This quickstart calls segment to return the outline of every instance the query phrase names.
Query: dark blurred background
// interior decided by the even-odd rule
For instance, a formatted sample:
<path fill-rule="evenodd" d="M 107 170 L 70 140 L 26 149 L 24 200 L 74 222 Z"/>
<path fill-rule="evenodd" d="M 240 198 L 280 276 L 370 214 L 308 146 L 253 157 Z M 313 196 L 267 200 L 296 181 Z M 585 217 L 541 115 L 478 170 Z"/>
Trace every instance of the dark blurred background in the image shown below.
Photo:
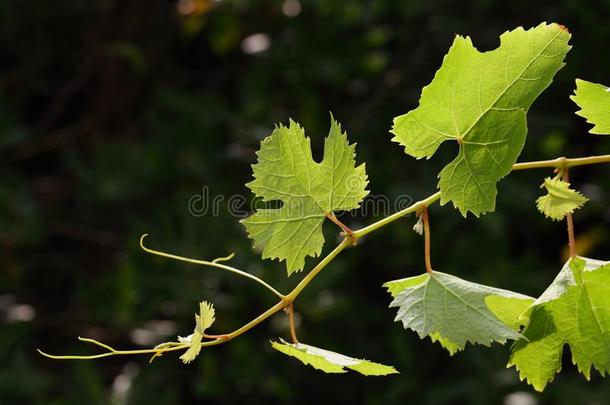
<path fill-rule="evenodd" d="M 276 302 L 271 294 L 249 281 L 218 270 L 191 266 L 147 255 L 138 248 L 139 235 L 150 232 L 149 246 L 189 256 L 209 259 L 237 252 L 233 264 L 260 276 L 285 293 L 302 278 L 303 272 L 286 279 L 284 264 L 260 259 L 225 200 L 218 205 L 220 215 L 189 213 L 189 201 L 207 188 L 210 196 L 250 195 L 246 187 L 259 143 L 277 123 L 293 118 L 305 126 L 316 155 L 320 156 L 331 110 L 357 144 L 358 161 L 367 163 L 371 192 L 394 198 L 406 194 L 417 200 L 435 191 L 436 175 L 455 153 L 454 145 L 445 145 L 431 161 L 415 161 L 390 141 L 391 118 L 416 107 L 421 88 L 431 81 L 456 33 L 470 35 L 481 51 L 495 48 L 504 30 L 554 20 L 567 26 L 574 35 L 566 66 L 529 112 L 529 137 L 520 161 L 610 153 L 610 139 L 591 135 L 570 99 L 576 77 L 609 84 L 610 1 L 397 1 L 100 0 L 26 1 L 0 1 L 0 404 L 124 404 L 328 402 L 335 403 L 506 404 L 609 404 L 610 383 L 595 372 L 590 383 L 575 371 L 566 349 L 563 371 L 542 395 L 520 382 L 514 369 L 505 369 L 509 347 L 473 347 L 451 358 L 444 350 L 396 324 L 382 282 L 423 272 L 423 242 L 412 230 L 414 216 L 392 224 L 340 255 L 297 300 L 300 340 L 320 347 L 397 366 L 401 375 L 367 379 L 357 374 L 326 375 L 272 350 L 267 340 L 287 336 L 285 315 L 280 314 L 231 343 L 203 351 L 194 363 L 184 366 L 175 354 L 167 354 L 149 366 L 147 357 L 115 357 L 87 362 L 52 361 L 36 354 L 35 347 L 57 354 L 92 354 L 97 349 L 76 341 L 77 336 L 94 337 L 119 348 L 141 348 L 191 332 L 198 300 L 215 302 L 218 317 L 213 332 L 229 332 Z M 550 171 L 517 172 L 500 183 L 496 213 L 464 219 L 450 206 L 431 208 L 434 268 L 474 281 L 537 296 L 554 277 L 565 259 L 565 225 L 546 220 L 534 209 L 542 180 Z M 592 201 L 575 216 L 580 254 L 608 260 L 610 167 L 574 169 L 572 180 Z M 345 217 L 355 229 L 376 219 L 371 216 Z M 325 252 L 333 247 L 337 229 L 328 224 Z"/>

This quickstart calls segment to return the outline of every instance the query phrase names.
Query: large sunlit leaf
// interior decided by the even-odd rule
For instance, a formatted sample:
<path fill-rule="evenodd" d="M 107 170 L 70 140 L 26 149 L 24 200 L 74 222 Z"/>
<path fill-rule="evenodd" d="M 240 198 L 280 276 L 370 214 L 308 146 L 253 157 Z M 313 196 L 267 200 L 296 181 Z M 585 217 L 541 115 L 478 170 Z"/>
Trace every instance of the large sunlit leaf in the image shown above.
<path fill-rule="evenodd" d="M 500 36 L 500 47 L 488 52 L 479 52 L 473 45 L 469 37 L 457 36 L 432 82 L 423 89 L 418 107 L 406 114 L 395 118 L 392 130 L 393 140 L 404 146 L 406 153 L 417 158 L 430 158 L 444 141 L 455 141 L 459 148 L 457 158 L 446 166 L 439 174 L 439 187 L 442 194 L 441 205 L 451 201 L 464 216 L 470 211 L 475 215 L 494 210 L 497 191 L 496 183 L 510 172 L 523 147 L 527 132 L 526 113 L 536 98 L 551 82 L 557 71 L 564 65 L 563 60 L 570 47 L 568 43 L 570 35 L 564 26 L 556 24 L 542 24 L 526 31 L 521 27 Z"/>
<path fill-rule="evenodd" d="M 345 368 L 347 368 L 367 376 L 380 376 L 398 373 L 398 371 L 393 367 L 360 359 L 353 358 L 334 352 L 322 349 L 302 343 L 292 344 L 281 340 L 281 342 L 271 342 L 273 348 L 285 354 L 296 358 L 306 365 L 310 365 L 319 370 L 329 373 L 343 373 L 347 371 Z"/>
<path fill-rule="evenodd" d="M 470 282 L 442 272 L 435 271 L 421 275 L 388 282 L 384 284 L 394 299 L 389 306 L 399 308 L 395 320 L 402 322 L 404 327 L 416 331 L 422 339 L 428 335 L 433 341 L 438 342 L 452 354 L 464 348 L 467 342 L 489 346 L 491 342 L 505 343 L 507 339 L 520 339 L 518 317 L 534 302 L 533 298 L 513 292 Z"/>
<path fill-rule="evenodd" d="M 599 134 L 610 135 L 610 88 L 603 85 L 590 82 L 584 80 L 576 79 L 576 86 L 575 94 L 570 97 L 581 109 L 575 113 L 586 119 L 588 123 L 595 125 L 589 132 L 593 134 Z"/>
<path fill-rule="evenodd" d="M 523 334 L 527 339 L 517 341 L 514 345 L 509 362 L 509 366 L 514 366 L 518 369 L 521 379 L 526 379 L 537 391 L 542 391 L 561 369 L 564 346 L 569 345 L 573 363 L 577 365 L 579 371 L 589 380 L 591 367 L 595 368 L 603 375 L 610 371 L 610 263 L 584 258 L 575 258 L 567 263 L 550 286 L 532 306 L 528 317 L 529 322 Z"/>
<path fill-rule="evenodd" d="M 282 207 L 259 209 L 255 214 L 241 221 L 245 226 L 256 247 L 262 248 L 262 258 L 277 258 L 281 261 L 285 260 L 288 274 L 302 270 L 306 256 L 319 256 L 324 243 L 322 224 L 326 215 L 335 211 L 356 209 L 367 194 L 366 187 L 368 183 L 364 163 L 356 167 L 355 156 L 355 144 L 350 145 L 339 124 L 331 116 L 331 126 L 329 134 L 325 141 L 323 160 L 319 163 L 315 162 L 312 156 L 309 138 L 305 136 L 304 129 L 291 120 L 288 128 L 280 124 L 261 144 L 261 149 L 257 152 L 258 162 L 252 166 L 253 170 L 254 180 L 247 184 L 254 194 L 267 202 L 274 201 L 282 201 Z"/>

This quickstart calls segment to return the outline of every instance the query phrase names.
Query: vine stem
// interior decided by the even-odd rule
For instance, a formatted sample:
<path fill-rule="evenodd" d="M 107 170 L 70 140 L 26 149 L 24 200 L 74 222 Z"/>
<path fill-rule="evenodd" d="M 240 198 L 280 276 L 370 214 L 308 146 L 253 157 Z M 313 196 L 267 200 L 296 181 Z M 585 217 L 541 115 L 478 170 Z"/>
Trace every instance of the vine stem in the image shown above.
<path fill-rule="evenodd" d="M 353 231 L 351 237 L 345 237 L 342 242 L 313 268 L 301 281 L 295 288 L 278 303 L 256 318 L 240 328 L 227 335 L 231 339 L 236 337 L 252 328 L 293 302 L 302 291 L 317 275 L 321 271 L 338 255 L 346 248 L 354 244 L 352 238 L 358 239 L 413 212 L 421 211 L 437 201 L 442 197 L 439 191 L 422 200 L 418 201 L 408 207 L 359 230 Z M 542 168 L 556 168 L 560 169 L 569 167 L 605 163 L 610 163 L 610 155 L 602 155 L 583 158 L 568 158 L 562 157 L 551 160 L 518 163 L 513 166 L 512 170 L 522 170 Z M 217 340 L 218 341 L 206 342 L 202 345 L 213 345 L 223 343 L 223 341 Z"/>
<path fill-rule="evenodd" d="M 566 216 L 567 227 L 568 239 L 568 243 L 570 255 L 571 259 L 576 257 L 576 248 L 574 227 L 573 214 L 569 212 Z M 565 182 L 569 183 L 570 181 L 569 174 L 569 170 L 566 166 L 562 171 L 562 177 Z"/>
<path fill-rule="evenodd" d="M 283 297 L 281 301 L 277 303 L 259 316 L 231 333 L 225 335 L 227 338 L 223 340 L 217 340 L 209 342 L 204 342 L 201 346 L 210 346 L 223 343 L 228 340 L 232 339 L 246 332 L 281 310 L 292 304 L 296 298 L 315 277 L 320 272 L 342 251 L 353 244 L 349 237 L 345 237 L 342 242 L 313 268 L 297 285 L 289 294 Z"/>
<path fill-rule="evenodd" d="M 433 194 L 425 199 L 419 201 L 406 208 L 380 220 L 359 230 L 353 232 L 354 237 L 359 238 L 364 236 L 374 231 L 411 213 L 420 211 L 432 204 L 441 198 L 441 193 L 440 191 Z"/>
<path fill-rule="evenodd" d="M 357 239 L 354 235 L 354 232 L 346 225 L 338 219 L 334 213 L 330 212 L 331 213 L 326 213 L 325 216 L 335 224 L 342 230 L 343 235 L 352 238 L 353 244 L 357 244 L 355 243 Z"/>
<path fill-rule="evenodd" d="M 246 332 L 264 321 L 271 316 L 292 304 L 296 298 L 315 277 L 321 271 L 342 251 L 351 245 L 351 241 L 349 237 L 345 237 L 339 245 L 319 262 L 298 284 L 288 295 L 284 296 L 282 300 L 254 319 L 231 333 L 224 335 L 227 338 L 202 343 L 202 346 L 211 346 L 223 343 L 236 337 Z"/>
<path fill-rule="evenodd" d="M 556 168 L 561 169 L 579 166 L 597 164 L 606 163 L 610 163 L 610 155 L 600 155 L 598 156 L 594 156 L 579 158 L 570 158 L 560 157 L 555 159 L 549 160 L 526 162 L 515 164 L 512 169 L 514 171 L 541 168 Z"/>
<path fill-rule="evenodd" d="M 610 155 L 600 155 L 581 158 L 572 158 L 560 157 L 555 159 L 517 163 L 513 165 L 511 171 L 515 171 L 544 168 L 554 168 L 561 169 L 578 166 L 606 163 L 610 163 Z M 372 232 L 402 217 L 414 212 L 419 211 L 437 201 L 442 197 L 440 191 L 422 200 L 421 200 L 406 208 L 352 233 L 355 238 L 359 238 Z"/>
<path fill-rule="evenodd" d="M 424 228 L 425 250 L 425 263 L 427 273 L 432 273 L 430 240 L 430 235 L 429 216 L 427 207 L 424 207 L 421 212 Z"/>
<path fill-rule="evenodd" d="M 206 341 L 201 343 L 201 347 L 215 346 L 226 342 L 248 331 L 278 312 L 292 305 L 294 301 L 305 288 L 334 258 L 346 248 L 354 245 L 358 239 L 413 212 L 425 212 L 424 225 L 428 241 L 425 243 L 428 247 L 426 265 L 427 270 L 431 268 L 429 256 L 429 223 L 427 213 L 427 207 L 439 200 L 442 196 L 439 191 L 422 200 L 418 201 L 408 207 L 359 230 L 346 233 L 341 243 L 318 263 L 297 285 L 289 294 L 283 295 L 261 279 L 243 271 L 218 263 L 224 260 L 229 260 L 233 255 L 211 261 L 197 260 L 149 249 L 143 245 L 143 241 L 147 234 L 143 235 L 140 241 L 142 249 L 152 254 L 185 262 L 215 267 L 229 271 L 251 279 L 255 281 L 271 291 L 280 298 L 280 301 L 252 320 L 229 334 L 217 335 L 210 335 L 214 340 Z M 569 167 L 606 163 L 610 163 L 610 155 L 601 155 L 581 158 L 569 158 L 561 157 L 556 159 L 518 163 L 512 167 L 512 171 L 545 168 L 554 168 L 562 170 L 566 173 Z M 117 350 L 109 346 L 94 340 L 79 337 L 79 340 L 92 343 L 105 348 L 109 352 L 100 354 L 87 356 L 57 356 L 48 354 L 38 350 L 40 354 L 53 359 L 93 359 L 117 355 L 144 354 L 153 354 L 157 356 L 165 352 L 187 349 L 190 345 L 170 342 L 168 347 L 138 350 Z M 571 254 L 573 255 L 574 243 L 573 223 L 568 215 L 568 228 Z"/>
<path fill-rule="evenodd" d="M 294 308 L 294 304 L 292 301 L 285 309 L 287 313 L 289 320 L 289 325 L 291 337 L 294 344 L 299 344 L 298 339 L 296 334 L 295 321 Z"/>

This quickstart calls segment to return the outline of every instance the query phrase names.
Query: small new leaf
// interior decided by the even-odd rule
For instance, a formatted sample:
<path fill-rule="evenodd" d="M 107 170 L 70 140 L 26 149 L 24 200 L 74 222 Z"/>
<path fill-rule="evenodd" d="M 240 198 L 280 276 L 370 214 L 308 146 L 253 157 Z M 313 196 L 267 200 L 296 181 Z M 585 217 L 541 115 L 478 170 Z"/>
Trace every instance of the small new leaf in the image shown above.
<path fill-rule="evenodd" d="M 186 364 L 192 362 L 197 357 L 201 350 L 201 345 L 205 332 L 215 321 L 215 311 L 213 305 L 203 300 L 199 305 L 199 314 L 195 314 L 195 328 L 193 333 L 186 338 L 179 337 L 179 341 L 183 343 L 189 343 L 190 347 L 179 358 Z"/>
<path fill-rule="evenodd" d="M 201 345 L 203 336 L 199 332 L 195 332 L 187 338 L 190 346 L 180 357 L 183 363 L 187 364 L 193 361 L 197 357 L 201 350 Z"/>
<path fill-rule="evenodd" d="M 603 85 L 590 82 L 583 80 L 577 79 L 575 94 L 570 97 L 581 109 L 575 113 L 585 118 L 587 122 L 595 126 L 588 132 L 595 134 L 610 135 L 610 88 Z"/>
<path fill-rule="evenodd" d="M 296 358 L 306 365 L 310 365 L 313 367 L 326 373 L 343 373 L 347 371 L 345 368 L 347 368 L 367 376 L 381 376 L 398 373 L 398 371 L 393 367 L 360 359 L 353 358 L 334 352 L 322 349 L 302 343 L 292 344 L 280 339 L 281 342 L 271 342 L 273 348 L 289 356 Z"/>
<path fill-rule="evenodd" d="M 395 320 L 402 322 L 404 327 L 416 331 L 422 339 L 428 335 L 434 342 L 438 342 L 452 354 L 463 349 L 467 342 L 489 346 L 493 342 L 505 343 L 507 339 L 521 339 L 517 318 L 534 302 L 533 298 L 510 291 L 490 287 L 470 282 L 448 274 L 434 271 L 417 276 L 388 282 L 384 284 L 394 299 L 389 306 L 399 308 Z"/>
<path fill-rule="evenodd" d="M 591 367 L 595 368 L 603 375 L 610 371 L 610 263 L 584 258 L 575 258 L 566 263 L 557 277 L 530 309 L 529 322 L 523 334 L 527 339 L 517 341 L 513 346 L 508 366 L 515 366 L 519 372 L 521 380 L 526 379 L 537 391 L 542 391 L 561 369 L 564 345 L 569 345 L 573 363 L 577 365 L 579 371 L 589 380 Z"/>
<path fill-rule="evenodd" d="M 277 126 L 271 135 L 261 142 L 261 149 L 257 152 L 258 162 L 252 166 L 253 170 L 254 180 L 247 184 L 251 191 L 266 202 L 282 201 L 282 208 L 260 209 L 253 215 L 241 221 L 245 226 L 250 238 L 254 240 L 255 247 L 262 248 L 262 258 L 285 260 L 288 275 L 303 269 L 306 256 L 319 256 L 324 243 L 322 224 L 326 216 L 335 211 L 356 209 L 368 192 L 366 188 L 368 182 L 364 164 L 356 166 L 355 159 L 355 144 L 350 145 L 340 126 L 331 116 L 331 130 L 325 141 L 323 160 L 319 163 L 313 160 L 309 138 L 305 136 L 304 129 L 291 119 L 288 127 L 281 125 Z"/>
<path fill-rule="evenodd" d="M 395 135 L 392 140 L 404 146 L 407 154 L 417 158 L 430 158 L 444 141 L 455 141 L 459 146 L 458 156 L 439 173 L 442 206 L 450 201 L 465 217 L 469 211 L 476 216 L 494 210 L 497 191 L 496 183 L 509 173 L 523 147 L 527 133 L 526 114 L 532 103 L 551 82 L 557 71 L 564 65 L 563 60 L 570 47 L 568 43 L 570 35 L 563 25 L 544 23 L 527 31 L 521 27 L 500 36 L 500 47 L 488 52 L 479 52 L 473 45 L 469 37 L 456 36 L 453 44 L 431 83 L 423 89 L 418 107 L 406 114 L 396 117 L 391 132 Z"/>
<path fill-rule="evenodd" d="M 215 310 L 212 304 L 206 301 L 202 301 L 199 305 L 200 308 L 199 315 L 196 314 L 196 329 L 203 335 L 205 332 L 205 330 L 212 326 L 215 321 Z"/>
<path fill-rule="evenodd" d="M 564 219 L 567 214 L 572 214 L 576 209 L 580 208 L 589 200 L 579 192 L 571 188 L 569 183 L 557 178 L 545 178 L 542 187 L 546 188 L 547 194 L 538 198 L 536 202 L 538 210 L 548 218 L 559 221 Z"/>
<path fill-rule="evenodd" d="M 420 214 L 420 216 L 418 216 L 418 220 L 414 226 L 413 227 L 413 231 L 417 233 L 418 235 L 422 236 L 424 232 L 423 218 Z"/>

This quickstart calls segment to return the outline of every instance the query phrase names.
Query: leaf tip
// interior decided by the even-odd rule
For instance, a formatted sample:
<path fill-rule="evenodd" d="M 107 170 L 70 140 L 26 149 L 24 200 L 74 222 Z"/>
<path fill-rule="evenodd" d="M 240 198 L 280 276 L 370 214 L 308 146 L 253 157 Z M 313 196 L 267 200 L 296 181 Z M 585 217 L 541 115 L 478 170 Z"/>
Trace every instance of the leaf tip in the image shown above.
<path fill-rule="evenodd" d="M 567 33 L 570 33 L 569 29 L 564 25 L 559 23 L 555 23 L 559 28 L 562 32 L 563 31 Z"/>

